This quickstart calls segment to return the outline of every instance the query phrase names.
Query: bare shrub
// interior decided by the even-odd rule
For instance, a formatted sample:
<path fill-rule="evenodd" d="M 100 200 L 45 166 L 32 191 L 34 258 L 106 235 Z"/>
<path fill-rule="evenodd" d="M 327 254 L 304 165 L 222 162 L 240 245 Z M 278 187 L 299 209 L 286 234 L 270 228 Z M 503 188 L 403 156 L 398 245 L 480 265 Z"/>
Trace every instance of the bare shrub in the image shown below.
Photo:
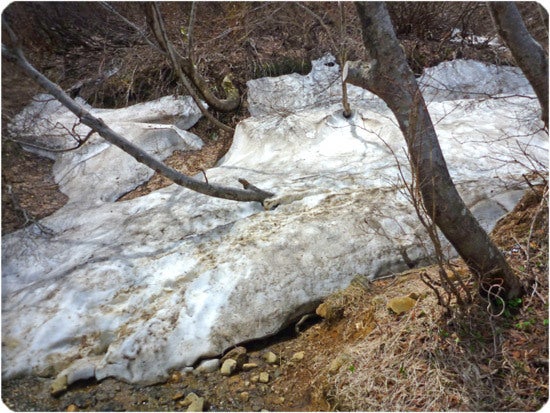
<path fill-rule="evenodd" d="M 480 22 L 489 17 L 484 3 L 477 2 L 388 2 L 388 10 L 398 36 L 413 36 L 419 39 L 428 40 L 441 40 L 448 36 L 451 31 L 456 28 L 466 33 L 471 33 L 480 29 Z"/>

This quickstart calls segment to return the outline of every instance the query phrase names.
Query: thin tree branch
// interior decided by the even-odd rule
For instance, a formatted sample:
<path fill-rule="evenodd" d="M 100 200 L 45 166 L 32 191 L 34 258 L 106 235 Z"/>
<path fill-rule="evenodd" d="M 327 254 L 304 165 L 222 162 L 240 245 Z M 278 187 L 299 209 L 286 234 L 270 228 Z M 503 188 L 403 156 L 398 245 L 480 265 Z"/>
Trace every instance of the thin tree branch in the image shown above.
<path fill-rule="evenodd" d="M 160 54 L 167 55 L 158 45 L 153 42 L 148 38 L 146 33 L 138 26 L 126 18 L 122 15 L 112 6 L 108 2 L 102 1 L 98 3 L 108 11 L 112 13 L 118 17 L 135 30 L 145 41 L 148 45 L 157 50 Z"/>
<path fill-rule="evenodd" d="M 28 76 L 44 88 L 80 119 L 83 124 L 89 127 L 105 139 L 130 155 L 139 162 L 149 167 L 179 185 L 203 194 L 219 198 L 247 202 L 262 202 L 266 199 L 272 197 L 273 193 L 261 190 L 255 187 L 250 190 L 233 188 L 204 183 L 189 177 L 169 167 L 111 129 L 100 119 L 95 117 L 65 93 L 59 86 L 48 79 L 28 62 L 20 48 L 9 48 L 2 43 L 2 56 L 20 66 Z M 17 38 L 9 26 L 4 22 L 3 27 L 7 29 L 13 43 L 18 44 Z"/>
<path fill-rule="evenodd" d="M 150 5 L 155 27 L 155 32 L 162 37 L 162 42 L 165 47 L 172 65 L 185 87 L 204 116 L 217 127 L 230 133 L 234 133 L 234 129 L 226 125 L 219 121 L 204 107 L 200 98 L 186 73 L 182 69 L 182 67 L 179 63 L 180 59 L 172 44 L 169 42 L 162 17 L 157 3 L 151 3 Z"/>
<path fill-rule="evenodd" d="M 191 62 L 195 61 L 194 60 L 193 55 L 193 49 L 194 45 L 193 42 L 195 14 L 196 7 L 196 3 L 194 0 L 191 5 L 191 9 L 190 14 L 188 28 L 187 32 L 188 42 L 188 56 Z M 194 65 L 191 65 L 191 69 L 194 70 Z"/>
<path fill-rule="evenodd" d="M 209 106 L 216 110 L 224 112 L 230 112 L 236 109 L 240 104 L 240 97 L 237 89 L 229 80 L 229 84 L 224 83 L 222 86 L 227 94 L 227 99 L 219 99 L 213 94 L 205 80 L 199 74 L 195 69 L 193 61 L 180 55 L 168 40 L 159 9 L 156 2 L 151 2 L 144 5 L 145 12 L 148 22 L 148 24 L 165 55 L 170 57 L 175 70 L 180 71 L 185 74 L 205 100 Z M 190 82 L 181 80 L 184 84 Z"/>

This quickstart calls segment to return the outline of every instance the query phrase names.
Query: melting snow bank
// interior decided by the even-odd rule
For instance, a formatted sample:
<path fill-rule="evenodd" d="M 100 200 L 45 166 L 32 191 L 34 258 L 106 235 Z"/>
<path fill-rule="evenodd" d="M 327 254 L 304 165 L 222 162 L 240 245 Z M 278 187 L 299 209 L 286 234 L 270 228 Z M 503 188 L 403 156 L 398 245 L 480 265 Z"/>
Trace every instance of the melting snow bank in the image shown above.
<path fill-rule="evenodd" d="M 362 89 L 350 87 L 353 117 L 345 119 L 338 101 L 338 68 L 329 56 L 314 62 L 312 72 L 306 76 L 293 75 L 249 81 L 252 117 L 238 124 L 232 147 L 217 167 L 207 171 L 209 181 L 234 186 L 240 176 L 262 188 L 278 194 L 270 201 L 275 210 L 265 210 L 258 204 L 237 203 L 203 196 L 174 185 L 130 201 L 112 202 L 119 191 L 119 176 L 127 161 L 122 151 L 94 163 L 95 151 L 110 146 L 100 141 L 92 153 L 68 152 L 57 162 L 56 171 L 72 171 L 71 184 L 61 187 L 69 193 L 70 203 L 40 223 L 50 231 L 45 233 L 31 227 L 2 237 L 2 319 L 3 335 L 2 370 L 4 379 L 22 374 L 58 375 L 69 383 L 82 378 L 111 376 L 131 382 L 151 383 L 167 379 L 169 370 L 192 366 L 199 358 L 215 356 L 236 343 L 272 334 L 336 290 L 346 286 L 358 273 L 372 278 L 407 268 L 405 261 L 426 261 L 432 251 L 401 187 L 396 161 L 406 169 L 405 145 L 391 114 L 382 102 Z M 466 202 L 489 230 L 522 196 L 521 177 L 534 164 L 547 165 L 547 135 L 533 130 L 537 128 L 537 100 L 530 96 L 493 99 L 433 99 L 429 105 L 451 173 Z M 461 63 L 481 85 L 491 84 L 490 67 L 472 62 Z M 510 71 L 499 87 L 524 81 L 519 73 Z M 431 78 L 446 79 L 448 66 L 431 69 Z M 89 180 L 97 172 L 103 185 L 90 185 Z M 62 182 L 67 173 L 55 176 Z"/>

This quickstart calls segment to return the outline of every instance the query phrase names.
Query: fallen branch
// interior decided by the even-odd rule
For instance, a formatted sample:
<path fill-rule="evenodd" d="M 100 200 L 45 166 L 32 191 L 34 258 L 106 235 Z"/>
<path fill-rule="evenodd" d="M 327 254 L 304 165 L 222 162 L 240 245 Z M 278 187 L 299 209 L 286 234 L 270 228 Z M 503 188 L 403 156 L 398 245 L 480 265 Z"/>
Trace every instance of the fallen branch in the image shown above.
<path fill-rule="evenodd" d="M 15 46 L 9 48 L 2 43 L 2 56 L 20 66 L 28 76 L 36 82 L 62 103 L 66 107 L 79 118 L 82 123 L 96 132 L 107 141 L 123 150 L 139 162 L 145 165 L 179 185 L 197 192 L 210 196 L 225 199 L 247 202 L 262 202 L 266 199 L 272 197 L 273 193 L 261 190 L 255 187 L 240 189 L 210 184 L 195 180 L 168 166 L 111 129 L 100 119 L 93 116 L 79 104 L 71 98 L 56 84 L 51 81 L 28 62 L 23 53 L 17 38 L 9 25 L 3 19 L 3 25 Z"/>

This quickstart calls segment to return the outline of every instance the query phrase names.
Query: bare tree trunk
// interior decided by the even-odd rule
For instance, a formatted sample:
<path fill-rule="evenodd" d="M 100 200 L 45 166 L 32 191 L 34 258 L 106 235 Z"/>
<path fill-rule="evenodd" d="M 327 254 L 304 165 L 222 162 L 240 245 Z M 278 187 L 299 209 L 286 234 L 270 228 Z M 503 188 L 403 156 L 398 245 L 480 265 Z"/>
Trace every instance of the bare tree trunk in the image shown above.
<path fill-rule="evenodd" d="M 363 38 L 367 56 L 366 62 L 347 62 L 347 81 L 370 91 L 382 98 L 393 112 L 404 135 L 423 201 L 426 210 L 434 222 L 474 273 L 478 274 L 487 287 L 497 285 L 502 288 L 501 297 L 505 299 L 519 296 L 522 291 L 521 285 L 501 253 L 466 206 L 458 193 L 450 176 L 427 108 L 414 76 L 407 63 L 405 55 L 397 40 L 391 21 L 384 3 L 376 2 L 355 3 L 362 26 Z"/>
<path fill-rule="evenodd" d="M 80 105 L 68 96 L 60 87 L 49 80 L 29 63 L 18 46 L 18 41 L 8 25 L 3 20 L 3 26 L 10 34 L 15 47 L 11 49 L 2 44 L 2 56 L 19 65 L 29 77 L 33 79 L 57 99 L 80 119 L 80 121 L 111 143 L 120 148 L 141 163 L 149 167 L 179 185 L 203 194 L 214 197 L 238 201 L 251 202 L 262 202 L 266 199 L 271 197 L 275 194 L 260 189 L 250 184 L 244 179 L 239 179 L 245 189 L 230 188 L 198 181 L 183 174 L 169 167 L 111 129 L 100 119 L 93 116 Z"/>
<path fill-rule="evenodd" d="M 156 35 L 162 48 L 166 50 L 167 54 L 172 66 L 183 84 L 204 116 L 215 126 L 227 132 L 234 133 L 234 129 L 217 120 L 203 105 L 199 96 L 189 76 L 185 73 L 181 64 L 182 58 L 176 51 L 172 44 L 169 42 L 162 17 L 157 3 L 149 3 L 148 14 L 150 17 L 150 24 Z M 192 74 L 196 75 L 192 61 L 190 61 Z M 198 90 L 203 97 L 205 92 L 210 90 L 207 87 L 204 91 Z"/>
<path fill-rule="evenodd" d="M 549 100 L 548 91 L 549 87 L 548 78 L 548 58 L 544 50 L 535 39 L 531 36 L 526 27 L 517 6 L 514 2 L 488 2 L 487 4 L 499 35 L 509 48 L 515 60 L 529 81 L 535 92 L 540 103 L 542 111 L 542 119 L 545 125 L 548 130 L 549 112 Z"/>
<path fill-rule="evenodd" d="M 227 95 L 227 99 L 219 99 L 214 95 L 205 81 L 195 69 L 192 59 L 184 57 L 177 53 L 167 38 L 158 6 L 156 2 L 144 3 L 144 9 L 149 27 L 153 33 L 158 43 L 160 48 L 167 56 L 171 58 L 175 71 L 182 71 L 185 76 L 188 77 L 211 108 L 223 112 L 230 112 L 236 109 L 240 104 L 240 99 L 239 92 L 228 77 L 224 78 L 222 85 Z"/>

